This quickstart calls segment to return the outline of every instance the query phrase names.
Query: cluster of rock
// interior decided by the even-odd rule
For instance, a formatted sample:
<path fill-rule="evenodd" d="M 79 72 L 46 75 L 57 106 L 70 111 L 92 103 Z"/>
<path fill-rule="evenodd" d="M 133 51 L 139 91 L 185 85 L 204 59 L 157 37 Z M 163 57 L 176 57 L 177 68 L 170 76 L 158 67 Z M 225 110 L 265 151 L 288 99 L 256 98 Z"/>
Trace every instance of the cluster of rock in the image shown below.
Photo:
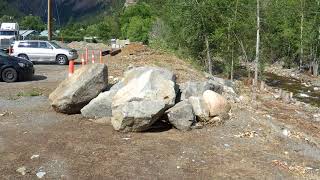
<path fill-rule="evenodd" d="M 109 90 L 105 91 L 108 85 L 108 74 L 106 65 L 94 64 L 86 66 L 75 72 L 75 74 L 61 83 L 58 87 L 49 97 L 52 106 L 58 112 L 69 114 L 80 113 L 85 117 L 93 119 L 104 118 L 110 118 L 113 126 L 115 130 L 129 132 L 139 132 L 148 130 L 154 123 L 160 120 L 166 120 L 179 130 L 189 130 L 198 122 L 208 122 L 227 117 L 231 107 L 227 100 L 220 94 L 227 89 L 225 84 L 212 79 L 202 82 L 189 82 L 179 85 L 176 82 L 176 75 L 165 69 L 153 67 L 143 67 L 133 68 L 124 73 L 124 77 L 121 81 L 111 87 Z"/>

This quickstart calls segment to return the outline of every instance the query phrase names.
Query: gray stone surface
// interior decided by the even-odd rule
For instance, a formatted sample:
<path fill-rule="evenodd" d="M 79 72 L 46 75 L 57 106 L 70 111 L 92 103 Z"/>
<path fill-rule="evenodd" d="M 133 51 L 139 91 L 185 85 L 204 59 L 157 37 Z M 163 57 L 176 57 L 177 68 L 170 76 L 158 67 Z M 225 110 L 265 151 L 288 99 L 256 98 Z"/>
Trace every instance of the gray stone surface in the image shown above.
<path fill-rule="evenodd" d="M 147 130 L 163 115 L 166 109 L 165 110 L 165 105 L 164 101 L 155 101 L 150 100 L 146 101 L 137 101 L 127 102 L 113 110 L 112 115 L 113 113 L 113 116 L 111 120 L 111 122 L 115 130 L 119 131 L 130 132 L 139 132 Z"/>
<path fill-rule="evenodd" d="M 132 68 L 127 72 L 125 74 L 123 81 L 124 86 L 116 93 L 112 99 L 112 124 L 115 130 L 124 131 L 145 131 L 164 114 L 165 111 L 175 105 L 176 97 L 176 92 L 175 75 L 171 72 L 165 69 L 149 67 Z"/>
<path fill-rule="evenodd" d="M 112 106 L 116 107 L 127 102 L 147 100 L 162 101 L 165 103 L 168 108 L 174 106 L 176 98 L 175 81 L 170 80 L 173 78 L 168 79 L 167 74 L 171 73 L 164 70 L 161 71 L 153 69 L 146 68 L 144 72 L 138 71 L 139 77 L 137 74 L 133 74 L 134 78 L 124 79 L 124 81 L 131 80 L 125 84 L 125 86 L 119 90 L 113 98 L 112 102 Z"/>
<path fill-rule="evenodd" d="M 84 117 L 98 119 L 96 118 L 110 117 L 111 119 L 112 115 L 112 99 L 118 91 L 120 89 L 123 87 L 123 83 L 121 82 L 120 82 L 112 86 L 110 90 L 99 94 L 99 96 L 94 99 L 87 105 L 83 108 L 81 109 L 81 113 Z"/>
<path fill-rule="evenodd" d="M 72 114 L 79 113 L 82 108 L 86 105 L 94 98 L 98 96 L 101 91 L 107 87 L 108 79 L 108 70 L 106 65 L 96 64 L 90 64 L 92 65 L 87 65 L 83 67 L 76 71 L 71 77 L 66 79 L 62 82 L 59 85 L 55 90 L 55 91 L 50 94 L 49 99 L 52 106 L 56 111 L 61 113 Z"/>
<path fill-rule="evenodd" d="M 190 96 L 188 100 L 191 105 L 192 105 L 193 109 L 193 110 L 195 114 L 199 119 L 200 121 L 203 120 L 205 121 L 209 119 L 209 109 L 203 98 L 203 97 Z"/>
<path fill-rule="evenodd" d="M 209 81 L 190 82 L 187 82 L 180 85 L 181 96 L 181 100 L 187 100 L 189 97 L 194 96 L 198 96 L 198 97 L 202 96 L 205 91 L 207 90 L 211 90 L 221 94 L 223 91 L 223 86 L 211 80 L 207 80 Z"/>
<path fill-rule="evenodd" d="M 181 101 L 173 107 L 168 110 L 167 113 L 169 114 L 167 114 L 169 122 L 177 129 L 184 131 L 190 130 L 192 125 L 196 122 L 196 119 L 195 114 L 194 114 L 192 105 L 187 101 Z"/>
<path fill-rule="evenodd" d="M 81 110 L 81 114 L 85 117 L 90 118 L 94 118 L 111 117 L 112 115 L 112 99 L 113 97 L 116 93 L 116 91 L 109 91 L 102 93 L 97 97 L 91 101 L 90 102 L 90 103 L 83 108 Z"/>
<path fill-rule="evenodd" d="M 126 84 L 132 80 L 139 77 L 146 72 L 150 71 L 151 70 L 155 76 L 160 76 L 165 79 L 168 80 L 176 82 L 176 77 L 174 73 L 166 69 L 162 68 L 155 67 L 151 67 L 145 66 L 147 67 L 137 67 L 130 69 L 124 73 L 124 81 L 123 79 L 124 84 Z"/>

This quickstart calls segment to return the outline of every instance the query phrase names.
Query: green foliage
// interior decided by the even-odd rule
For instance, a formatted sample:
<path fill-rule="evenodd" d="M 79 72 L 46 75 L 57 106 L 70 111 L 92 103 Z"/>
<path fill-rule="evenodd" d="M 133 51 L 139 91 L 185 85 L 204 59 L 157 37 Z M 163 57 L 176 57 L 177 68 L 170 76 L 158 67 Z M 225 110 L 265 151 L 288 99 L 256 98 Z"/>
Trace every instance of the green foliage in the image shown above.
<path fill-rule="evenodd" d="M 30 16 L 25 16 L 20 23 L 21 29 L 30 29 L 39 31 L 43 31 L 46 27 L 46 26 L 39 16 L 35 16 L 29 15 Z"/>
<path fill-rule="evenodd" d="M 256 27 L 256 1 L 247 0 L 164 0 L 142 0 L 155 8 L 151 9 L 157 12 L 151 12 L 157 15 L 157 20 L 153 25 L 150 34 L 150 44 L 154 47 L 159 47 L 167 49 L 171 49 L 177 53 L 198 60 L 198 63 L 206 67 L 206 55 L 207 49 L 205 45 L 205 37 L 208 36 L 211 56 L 215 59 L 219 59 L 223 66 L 226 74 L 230 73 L 232 63 L 234 68 L 238 68 L 241 61 L 253 61 L 255 57 Z M 300 59 L 302 47 L 304 53 L 302 57 L 305 64 L 316 58 L 320 57 L 320 45 L 319 41 L 320 33 L 320 1 L 312 0 L 309 1 L 305 0 L 286 1 L 282 0 L 266 0 L 261 2 L 261 26 L 260 30 L 261 38 L 261 60 L 260 64 L 261 72 L 268 63 L 280 60 L 285 61 L 285 64 L 291 67 Z M 300 38 L 302 13 L 304 17 L 302 27 L 302 39 Z"/>
<path fill-rule="evenodd" d="M 153 15 L 151 9 L 151 7 L 145 3 L 140 3 L 134 6 L 131 6 L 125 9 L 121 16 L 120 21 L 121 26 L 122 38 L 128 38 L 133 41 L 140 41 L 146 43 L 148 43 L 149 38 L 149 32 L 151 28 L 152 24 L 154 20 Z"/>

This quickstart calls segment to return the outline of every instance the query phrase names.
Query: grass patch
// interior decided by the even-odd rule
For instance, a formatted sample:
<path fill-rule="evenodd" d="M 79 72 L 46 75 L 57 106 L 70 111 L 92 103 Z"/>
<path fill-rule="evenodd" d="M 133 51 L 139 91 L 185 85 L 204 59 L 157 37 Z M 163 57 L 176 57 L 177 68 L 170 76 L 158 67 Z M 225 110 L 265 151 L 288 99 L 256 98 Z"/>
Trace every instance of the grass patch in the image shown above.
<path fill-rule="evenodd" d="M 30 91 L 24 92 L 20 92 L 15 96 L 20 97 L 30 97 L 41 96 L 42 94 L 40 90 L 38 89 L 33 89 Z"/>

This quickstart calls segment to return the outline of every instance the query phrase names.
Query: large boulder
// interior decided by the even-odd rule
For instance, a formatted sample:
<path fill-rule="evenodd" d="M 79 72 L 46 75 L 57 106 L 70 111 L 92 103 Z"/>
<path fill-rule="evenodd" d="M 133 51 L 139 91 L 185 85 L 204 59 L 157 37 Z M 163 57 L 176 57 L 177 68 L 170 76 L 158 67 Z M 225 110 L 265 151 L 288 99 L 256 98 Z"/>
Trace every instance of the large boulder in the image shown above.
<path fill-rule="evenodd" d="M 99 93 L 107 87 L 108 79 L 108 70 L 106 65 L 96 64 L 90 64 L 92 65 L 87 65 L 83 67 L 76 71 L 73 75 L 62 82 L 60 84 L 50 95 L 49 98 L 51 104 L 54 109 L 58 112 L 69 114 L 79 113 L 82 108 L 90 102 L 93 98 L 97 97 Z"/>
<path fill-rule="evenodd" d="M 224 97 L 214 91 L 208 90 L 203 93 L 203 98 L 209 110 L 209 115 L 210 117 L 221 116 L 228 114 L 231 109 L 231 105 L 229 103 Z"/>
<path fill-rule="evenodd" d="M 105 117 L 111 117 L 112 115 L 112 99 L 113 97 L 116 93 L 116 91 L 109 91 L 99 94 L 99 96 L 94 99 L 87 105 L 83 108 L 81 109 L 81 113 L 84 117 L 89 118 L 93 118 L 95 119 Z"/>
<path fill-rule="evenodd" d="M 99 96 L 94 99 L 87 105 L 83 108 L 81 109 L 81 113 L 84 117 L 96 119 L 99 118 L 110 117 L 111 119 L 112 115 L 112 99 L 121 87 L 123 87 L 123 83 L 121 82 L 120 82 L 110 88 L 110 90 L 99 94 Z"/>
<path fill-rule="evenodd" d="M 137 101 L 127 102 L 123 104 L 115 109 L 113 109 L 112 114 L 113 114 L 111 122 L 115 130 L 119 131 L 130 132 L 139 132 L 148 130 L 154 123 L 162 117 L 165 111 L 165 105 L 164 101 L 154 100 L 156 101 L 150 100 L 146 100 L 148 101 Z"/>
<path fill-rule="evenodd" d="M 172 73 L 164 69 L 156 68 L 158 69 L 152 68 L 144 68 L 144 73 L 140 68 L 137 72 L 137 74 L 131 74 L 136 78 L 128 77 L 124 79 L 125 86 L 119 90 L 113 98 L 112 106 L 116 107 L 127 102 L 136 101 L 149 100 L 153 100 L 164 101 L 167 107 L 171 107 L 175 104 L 176 96 L 175 81 L 172 80 L 175 75 L 169 76 L 167 75 Z M 131 72 L 135 72 L 135 68 L 129 71 Z M 128 74 L 130 73 L 125 73 Z"/>
<path fill-rule="evenodd" d="M 173 107 L 168 110 L 167 113 L 168 119 L 171 124 L 177 129 L 184 131 L 190 130 L 192 125 L 196 122 L 196 119 L 195 114 L 194 114 L 192 105 L 187 101 L 181 101 L 181 102 L 177 104 Z"/>
<path fill-rule="evenodd" d="M 125 86 L 117 92 L 112 99 L 112 115 L 113 113 L 112 124 L 116 130 L 127 131 L 142 131 L 146 130 L 163 115 L 165 111 L 175 105 L 176 97 L 176 87 L 174 74 L 167 70 L 159 68 L 142 67 L 132 69 L 125 73 L 125 76 L 123 82 Z M 153 105 L 152 103 L 157 103 Z"/>
<path fill-rule="evenodd" d="M 193 111 L 197 117 L 198 117 L 199 121 L 208 121 L 210 119 L 209 116 L 209 110 L 208 106 L 204 100 L 203 97 L 194 96 L 190 96 L 192 97 L 189 97 L 188 102 L 192 105 Z"/>
<path fill-rule="evenodd" d="M 125 72 L 124 75 L 124 81 L 123 79 L 124 84 L 126 84 L 132 80 L 137 78 L 141 76 L 143 74 L 148 71 L 152 71 L 155 76 L 159 76 L 165 79 L 176 82 L 176 77 L 174 73 L 173 75 L 173 72 L 167 70 L 167 69 L 155 67 L 151 67 L 145 66 L 147 67 L 140 67 L 132 68 Z"/>
<path fill-rule="evenodd" d="M 181 84 L 180 86 L 181 96 L 181 100 L 186 100 L 190 97 L 192 96 L 196 96 L 201 97 L 206 90 L 211 90 L 221 94 L 223 91 L 223 86 L 212 80 L 207 80 L 209 81 L 189 82 L 191 81 Z"/>

